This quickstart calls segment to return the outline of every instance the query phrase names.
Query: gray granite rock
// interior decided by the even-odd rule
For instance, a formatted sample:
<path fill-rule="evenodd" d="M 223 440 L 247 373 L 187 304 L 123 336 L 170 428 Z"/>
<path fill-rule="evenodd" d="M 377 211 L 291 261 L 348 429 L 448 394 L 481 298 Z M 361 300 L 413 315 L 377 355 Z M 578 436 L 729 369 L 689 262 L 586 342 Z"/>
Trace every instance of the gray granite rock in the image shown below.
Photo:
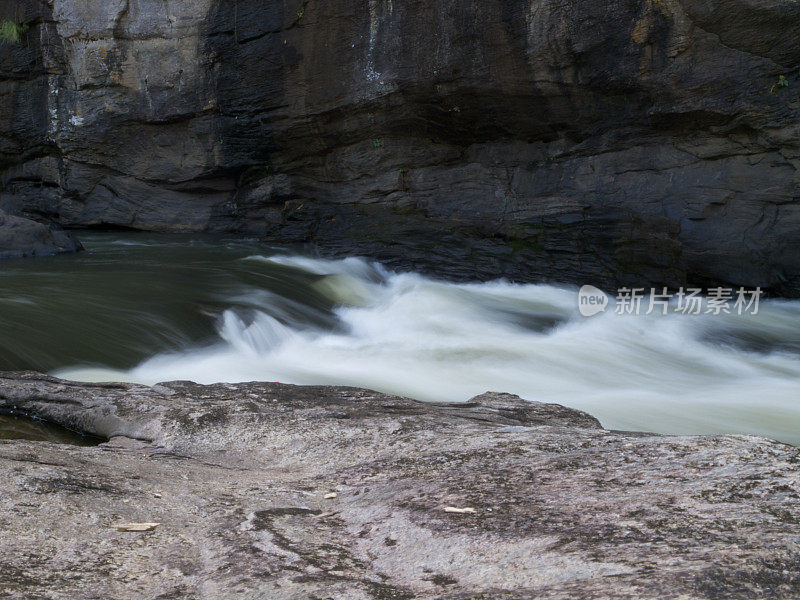
<path fill-rule="evenodd" d="M 100 446 L 82 447 L 23 441 L 0 441 L 0 598 L 334 598 L 341 599 L 442 598 L 644 599 L 683 598 L 797 598 L 800 593 L 800 450 L 768 440 L 744 436 L 674 437 L 606 431 L 589 415 L 559 406 L 529 403 L 505 394 L 485 394 L 465 404 L 427 404 L 352 388 L 300 387 L 270 383 L 199 385 L 179 381 L 148 387 L 124 384 L 78 384 L 31 373 L 0 374 L 0 408 L 33 414 L 110 439 Z M 132 522 L 161 523 L 153 532 L 118 532 L 114 525 Z M 446 512 L 446 507 L 474 509 L 468 513 Z"/>

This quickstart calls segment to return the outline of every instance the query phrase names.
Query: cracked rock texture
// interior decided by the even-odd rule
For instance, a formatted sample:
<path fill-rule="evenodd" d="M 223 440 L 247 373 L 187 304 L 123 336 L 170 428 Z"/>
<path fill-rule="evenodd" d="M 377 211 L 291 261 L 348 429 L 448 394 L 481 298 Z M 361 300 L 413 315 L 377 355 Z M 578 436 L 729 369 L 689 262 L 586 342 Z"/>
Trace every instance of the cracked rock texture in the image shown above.
<path fill-rule="evenodd" d="M 167 231 L 236 231 L 280 242 L 314 242 L 331 252 L 366 253 L 395 265 L 434 269 L 448 276 L 591 283 L 602 286 L 707 284 L 760 285 L 778 294 L 800 295 L 799 119 L 800 4 L 793 0 L 508 0 L 415 2 L 408 0 L 23 0 L 0 6 L 0 17 L 31 25 L 20 45 L 0 47 L 0 209 L 71 226 L 108 226 Z"/>
<path fill-rule="evenodd" d="M 0 441 L 0 598 L 138 598 L 401 599 L 422 598 L 499 599 L 654 598 L 796 599 L 800 594 L 800 450 L 753 436 L 673 437 L 606 431 L 590 415 L 558 406 L 526 402 L 506 394 L 484 394 L 465 404 L 427 404 L 353 388 L 303 387 L 266 383 L 202 386 L 181 381 L 149 387 L 124 384 L 78 384 L 31 373 L 0 374 L 0 409 L 22 411 L 110 439 L 100 446 L 80 447 L 29 441 Z M 162 524 L 149 533 L 118 532 L 115 523 L 154 522 Z M 445 512 L 447 506 L 475 509 L 473 514 Z"/>

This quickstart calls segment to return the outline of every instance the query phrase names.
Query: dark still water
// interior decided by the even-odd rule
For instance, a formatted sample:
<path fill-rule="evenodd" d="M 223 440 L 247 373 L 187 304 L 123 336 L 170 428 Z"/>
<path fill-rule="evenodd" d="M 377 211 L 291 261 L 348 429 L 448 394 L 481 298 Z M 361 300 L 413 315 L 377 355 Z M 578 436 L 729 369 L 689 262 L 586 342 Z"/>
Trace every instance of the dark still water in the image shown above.
<path fill-rule="evenodd" d="M 20 439 L 85 446 L 97 445 L 104 440 L 69 430 L 54 424 L 39 420 L 16 415 L 8 415 L 0 414 L 0 440 L 11 439 Z"/>
<path fill-rule="evenodd" d="M 88 251 L 78 255 L 0 263 L 0 370 L 34 369 L 77 380 L 123 380 L 149 383 L 183 378 L 200 382 L 268 380 L 290 383 L 355 385 L 430 401 L 464 401 L 487 390 L 512 392 L 529 399 L 558 403 L 587 410 L 609 427 L 673 433 L 754 433 L 800 444 L 800 302 L 763 301 L 759 315 L 683 315 L 617 316 L 613 311 L 587 319 L 578 314 L 576 289 L 542 285 L 517 285 L 501 282 L 453 284 L 410 273 L 394 273 L 363 259 L 326 260 L 245 240 L 125 233 L 85 233 L 80 236 Z"/>

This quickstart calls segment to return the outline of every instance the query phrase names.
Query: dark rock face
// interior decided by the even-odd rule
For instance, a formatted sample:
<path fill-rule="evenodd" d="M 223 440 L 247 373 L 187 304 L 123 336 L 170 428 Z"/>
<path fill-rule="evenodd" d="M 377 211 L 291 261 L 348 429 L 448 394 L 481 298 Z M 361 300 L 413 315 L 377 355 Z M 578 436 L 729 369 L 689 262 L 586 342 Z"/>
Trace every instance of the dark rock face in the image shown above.
<path fill-rule="evenodd" d="M 334 251 L 362 251 L 397 264 L 438 265 L 452 276 L 622 285 L 742 284 L 785 294 L 800 294 L 800 203 L 798 199 L 798 117 L 800 5 L 790 0 L 625 0 L 610 3 L 585 0 L 442 0 L 422 4 L 399 0 L 300 2 L 228 1 L 24 0 L 19 20 L 33 24 L 23 43 L 0 52 L 0 163 L 4 184 L 0 207 L 70 225 L 111 225 L 153 230 L 238 231 L 280 241 L 316 242 Z"/>
<path fill-rule="evenodd" d="M 8 215 L 0 210 L 0 259 L 7 258 L 17 258 L 31 256 L 46 256 L 77 251 L 81 249 L 80 244 L 70 235 L 57 227 L 49 226 L 24 218 Z"/>
<path fill-rule="evenodd" d="M 5 598 L 335 598 L 350 599 L 427 598 L 658 599 L 668 598 L 795 599 L 800 595 L 800 449 L 745 436 L 673 437 L 605 431 L 590 415 L 558 406 L 532 403 L 504 394 L 485 394 L 464 405 L 427 404 L 353 388 L 303 387 L 262 383 L 203 386 L 181 381 L 149 387 L 123 384 L 78 384 L 34 374 L 0 374 L 0 410 L 23 411 L 111 439 L 98 447 L 81 447 L 15 440 L 0 442 L 0 517 L 5 535 L 0 538 L 0 594 Z M 118 532 L 114 525 L 132 522 L 161 523 L 150 533 Z M 446 507 L 474 509 L 468 513 L 446 512 Z"/>

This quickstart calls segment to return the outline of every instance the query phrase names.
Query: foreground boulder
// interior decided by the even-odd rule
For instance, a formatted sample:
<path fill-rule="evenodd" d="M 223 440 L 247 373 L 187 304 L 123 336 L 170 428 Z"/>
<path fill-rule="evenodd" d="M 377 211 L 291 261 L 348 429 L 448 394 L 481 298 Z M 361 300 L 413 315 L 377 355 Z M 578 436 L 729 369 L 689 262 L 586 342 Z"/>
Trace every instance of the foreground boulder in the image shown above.
<path fill-rule="evenodd" d="M 427 404 L 353 388 L 303 387 L 265 383 L 202 386 L 182 381 L 149 387 L 123 384 L 78 384 L 34 374 L 0 374 L 0 409 L 29 412 L 109 439 L 98 447 L 81 447 L 22 441 L 0 441 L 0 523 L 0 596 L 6 598 L 324 598 L 351 599 L 450 598 L 797 598 L 800 593 L 800 478 L 800 450 L 764 439 L 743 436 L 673 437 L 607 431 L 585 413 L 502 394 L 484 394 L 463 405 Z"/>
<path fill-rule="evenodd" d="M 29 219 L 8 215 L 0 210 L 0 259 L 7 258 L 17 258 L 29 256 L 45 256 L 78 251 L 82 246 L 70 235 L 59 228 L 39 223 Z"/>

